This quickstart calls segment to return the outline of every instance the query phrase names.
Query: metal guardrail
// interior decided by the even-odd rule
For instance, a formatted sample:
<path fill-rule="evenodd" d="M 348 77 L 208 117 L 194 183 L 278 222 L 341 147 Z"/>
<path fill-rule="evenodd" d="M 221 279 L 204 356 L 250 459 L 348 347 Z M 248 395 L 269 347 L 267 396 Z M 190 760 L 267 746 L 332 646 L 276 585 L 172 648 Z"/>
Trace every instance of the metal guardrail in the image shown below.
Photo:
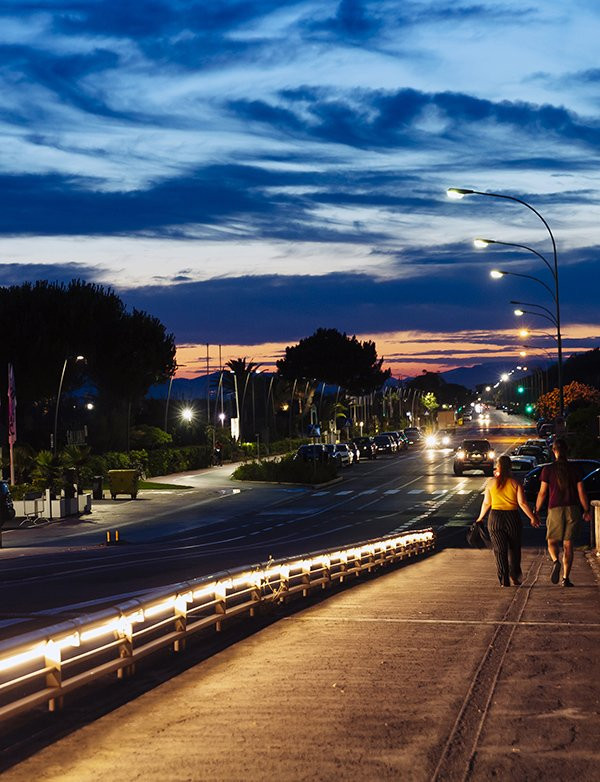
<path fill-rule="evenodd" d="M 142 599 L 133 599 L 107 609 L 9 639 L 0 644 L 0 719 L 7 719 L 47 703 L 51 712 L 61 707 L 65 695 L 113 671 L 121 679 L 132 673 L 137 661 L 158 650 L 172 646 L 175 651 L 182 651 L 189 636 L 211 627 L 220 630 L 223 620 L 246 613 L 252 616 L 261 604 L 281 602 L 298 593 L 307 596 L 311 590 L 345 580 L 433 549 L 435 545 L 435 533 L 431 528 L 367 541 L 343 549 L 329 550 L 299 557 L 217 574 L 158 590 Z"/>

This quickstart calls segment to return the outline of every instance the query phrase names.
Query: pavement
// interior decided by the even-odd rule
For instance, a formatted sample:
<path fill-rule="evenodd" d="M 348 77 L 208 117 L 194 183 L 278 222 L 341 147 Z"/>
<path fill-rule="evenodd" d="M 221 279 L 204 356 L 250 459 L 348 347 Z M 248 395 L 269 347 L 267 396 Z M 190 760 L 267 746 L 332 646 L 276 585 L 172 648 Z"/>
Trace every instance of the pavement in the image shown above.
<path fill-rule="evenodd" d="M 350 587 L 262 629 L 89 724 L 82 726 L 3 773 L 3 782 L 58 780 L 62 782 L 161 780 L 403 780 L 508 780 L 597 781 L 600 777 L 600 680 L 597 673 L 600 650 L 600 595 L 596 576 L 583 551 L 576 551 L 571 590 L 552 585 L 541 533 L 533 530 L 531 544 L 524 548 L 524 583 L 518 588 L 499 588 L 491 552 L 452 547 Z"/>

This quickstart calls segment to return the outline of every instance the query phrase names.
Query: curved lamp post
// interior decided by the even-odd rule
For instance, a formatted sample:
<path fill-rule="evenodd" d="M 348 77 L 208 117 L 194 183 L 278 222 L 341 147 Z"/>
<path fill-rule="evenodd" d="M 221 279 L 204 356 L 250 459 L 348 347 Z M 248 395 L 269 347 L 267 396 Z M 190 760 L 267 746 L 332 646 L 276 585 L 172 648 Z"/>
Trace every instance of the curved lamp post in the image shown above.
<path fill-rule="evenodd" d="M 558 351 L 558 380 L 560 416 L 564 415 L 564 394 L 562 378 L 562 343 L 559 296 L 558 254 L 555 239 L 551 229 L 544 217 L 535 208 L 525 201 L 517 197 L 498 193 L 486 192 L 463 188 L 449 188 L 446 195 L 450 198 L 459 200 L 468 195 L 478 195 L 512 201 L 525 207 L 535 214 L 544 225 L 551 239 L 553 255 L 553 265 L 549 263 L 544 256 L 527 246 L 495 241 L 487 241 L 491 243 L 517 247 L 531 251 L 544 262 L 553 277 L 554 287 L 553 297 L 555 305 L 555 316 L 553 320 L 556 327 Z"/>
<path fill-rule="evenodd" d="M 58 420 L 60 399 L 67 366 L 69 360 L 73 360 L 77 362 L 85 360 L 84 356 L 80 355 L 73 357 L 73 356 L 65 358 L 63 365 L 59 383 L 56 403 L 55 412 L 53 446 L 53 453 L 56 454 L 57 450 L 57 442 Z"/>

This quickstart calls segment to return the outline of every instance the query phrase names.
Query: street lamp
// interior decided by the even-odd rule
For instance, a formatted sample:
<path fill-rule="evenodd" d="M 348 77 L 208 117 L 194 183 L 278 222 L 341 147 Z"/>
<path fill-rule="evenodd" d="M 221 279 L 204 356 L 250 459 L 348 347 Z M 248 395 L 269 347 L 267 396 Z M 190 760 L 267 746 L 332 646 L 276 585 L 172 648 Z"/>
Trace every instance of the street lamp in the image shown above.
<path fill-rule="evenodd" d="M 77 362 L 86 360 L 81 354 L 76 356 L 72 356 L 65 358 L 63 365 L 59 383 L 56 404 L 54 425 L 53 448 L 53 453 L 56 454 L 57 450 L 57 438 L 58 422 L 59 406 L 63 383 L 66 371 L 67 365 L 70 359 Z"/>
<path fill-rule="evenodd" d="M 194 417 L 194 411 L 189 407 L 181 409 L 180 413 L 181 419 L 187 423 L 191 423 Z"/>
<path fill-rule="evenodd" d="M 551 239 L 553 255 L 553 264 L 551 265 L 544 256 L 527 246 L 496 241 L 480 239 L 477 246 L 484 247 L 490 244 L 502 244 L 521 248 L 532 252 L 544 262 L 553 277 L 554 287 L 554 292 L 551 292 L 555 305 L 555 314 L 554 323 L 556 327 L 558 352 L 558 383 L 560 416 L 564 415 L 564 393 L 562 377 L 562 345 L 559 292 L 558 257 L 556 243 L 553 233 L 544 217 L 532 206 L 524 200 L 514 196 L 490 192 L 486 192 L 463 188 L 448 188 L 447 193 L 449 198 L 461 200 L 465 195 L 478 195 L 512 201 L 526 207 L 538 217 L 544 225 Z"/>

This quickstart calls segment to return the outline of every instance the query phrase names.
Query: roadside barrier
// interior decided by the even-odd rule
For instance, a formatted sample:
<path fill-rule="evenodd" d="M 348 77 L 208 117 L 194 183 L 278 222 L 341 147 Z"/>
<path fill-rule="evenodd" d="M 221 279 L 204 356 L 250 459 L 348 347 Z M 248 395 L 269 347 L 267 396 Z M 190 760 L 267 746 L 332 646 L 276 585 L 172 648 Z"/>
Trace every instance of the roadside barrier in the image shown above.
<path fill-rule="evenodd" d="M 6 640 L 0 644 L 0 719 L 7 719 L 47 703 L 50 711 L 60 709 L 65 695 L 114 671 L 120 679 L 133 673 L 137 661 L 167 646 L 179 653 L 193 634 L 214 626 L 219 631 L 225 620 L 243 614 L 253 616 L 261 605 L 283 602 L 296 593 L 306 597 L 315 588 L 325 589 L 329 586 L 431 550 L 435 547 L 435 533 L 431 528 L 370 540 L 342 549 L 329 550 L 213 575 L 163 588 L 141 599 L 133 599 L 110 608 Z"/>

